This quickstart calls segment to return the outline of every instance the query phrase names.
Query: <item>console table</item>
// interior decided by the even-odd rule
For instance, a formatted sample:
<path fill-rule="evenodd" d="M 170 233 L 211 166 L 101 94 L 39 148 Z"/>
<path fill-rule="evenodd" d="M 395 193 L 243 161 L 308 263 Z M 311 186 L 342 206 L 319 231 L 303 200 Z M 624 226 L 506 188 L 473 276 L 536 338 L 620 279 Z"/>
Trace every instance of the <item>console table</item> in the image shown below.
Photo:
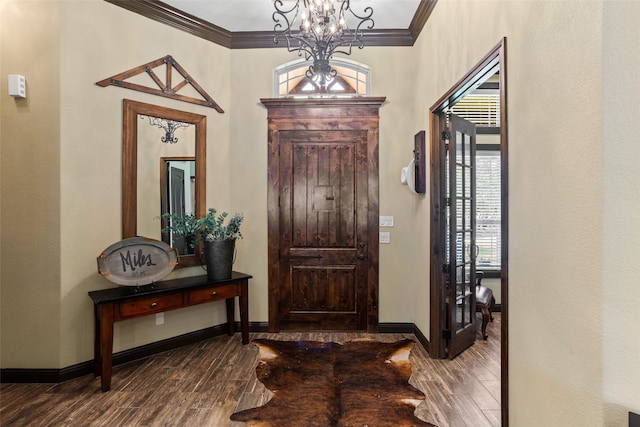
<path fill-rule="evenodd" d="M 248 312 L 248 280 L 253 276 L 234 271 L 230 279 L 209 282 L 206 275 L 163 281 L 138 287 L 126 286 L 88 292 L 94 303 L 95 329 L 94 358 L 94 371 L 96 376 L 101 376 L 101 388 L 103 392 L 110 390 L 111 385 L 113 340 L 113 326 L 115 322 L 219 300 L 226 300 L 226 311 L 229 335 L 234 335 L 235 329 L 234 298 L 239 297 L 242 343 L 246 345 L 249 341 Z"/>

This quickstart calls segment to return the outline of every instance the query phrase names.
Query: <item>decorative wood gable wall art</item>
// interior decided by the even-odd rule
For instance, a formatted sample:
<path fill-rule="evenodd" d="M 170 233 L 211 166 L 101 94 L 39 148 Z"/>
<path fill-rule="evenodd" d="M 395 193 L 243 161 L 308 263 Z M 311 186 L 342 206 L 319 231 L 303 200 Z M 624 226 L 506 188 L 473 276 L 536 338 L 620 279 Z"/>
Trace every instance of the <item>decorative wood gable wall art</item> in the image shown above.
<path fill-rule="evenodd" d="M 224 111 L 213 99 L 186 71 L 170 54 L 166 56 L 97 82 L 96 84 L 103 87 L 112 85 L 178 100 L 186 102 L 213 108 L 220 113 L 224 113 Z M 145 71 L 159 88 L 145 86 L 135 83 L 124 81 L 127 79 L 140 74 L 144 73 Z M 188 85 L 189 85 L 202 96 L 203 99 L 195 98 L 183 95 L 176 93 Z M 164 83 L 152 69 L 166 64 L 165 79 Z M 172 72 L 174 68 L 184 79 L 176 85 L 172 87 Z"/>

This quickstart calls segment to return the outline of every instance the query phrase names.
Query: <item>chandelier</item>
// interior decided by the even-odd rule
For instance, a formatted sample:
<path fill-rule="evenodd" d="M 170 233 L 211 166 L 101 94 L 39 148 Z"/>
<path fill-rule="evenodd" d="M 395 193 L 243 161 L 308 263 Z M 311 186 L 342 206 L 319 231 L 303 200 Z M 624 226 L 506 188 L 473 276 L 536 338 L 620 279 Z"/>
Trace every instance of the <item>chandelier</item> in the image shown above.
<path fill-rule="evenodd" d="M 336 77 L 337 71 L 331 67 L 330 60 L 335 52 L 350 56 L 353 46 L 363 49 L 362 33 L 363 29 L 372 29 L 374 24 L 372 17 L 373 11 L 372 7 L 366 7 L 363 12 L 363 17 L 357 14 L 350 8 L 350 0 L 296 0 L 291 8 L 285 7 L 283 0 L 274 0 L 275 11 L 272 16 L 275 23 L 274 30 L 276 34 L 274 38 L 275 44 L 285 39 L 289 53 L 297 51 L 299 56 L 304 56 L 306 60 L 313 60 L 305 74 L 323 89 Z M 356 22 L 350 27 L 348 22 Z M 298 25 L 297 31 L 293 28 Z"/>
<path fill-rule="evenodd" d="M 165 135 L 161 137 L 161 142 L 174 144 L 178 142 L 178 138 L 174 136 L 174 132 L 179 128 L 183 127 L 187 127 L 191 124 L 182 122 L 176 121 L 160 118 L 155 117 L 147 116 L 149 120 L 150 126 L 156 126 L 164 130 Z M 139 118 L 144 119 L 145 116 L 141 115 Z"/>

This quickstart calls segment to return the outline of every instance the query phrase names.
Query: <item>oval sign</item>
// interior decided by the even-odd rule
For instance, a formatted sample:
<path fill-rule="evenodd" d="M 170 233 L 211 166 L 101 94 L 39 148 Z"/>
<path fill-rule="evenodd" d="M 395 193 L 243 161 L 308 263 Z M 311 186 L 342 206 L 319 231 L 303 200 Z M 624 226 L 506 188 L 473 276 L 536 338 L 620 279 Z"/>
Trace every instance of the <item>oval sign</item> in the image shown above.
<path fill-rule="evenodd" d="M 164 242 L 143 237 L 133 237 L 114 243 L 106 249 L 97 258 L 99 273 L 110 281 L 120 285 L 131 286 L 137 286 L 149 284 L 158 281 L 170 273 L 177 264 L 177 253 L 173 248 Z"/>

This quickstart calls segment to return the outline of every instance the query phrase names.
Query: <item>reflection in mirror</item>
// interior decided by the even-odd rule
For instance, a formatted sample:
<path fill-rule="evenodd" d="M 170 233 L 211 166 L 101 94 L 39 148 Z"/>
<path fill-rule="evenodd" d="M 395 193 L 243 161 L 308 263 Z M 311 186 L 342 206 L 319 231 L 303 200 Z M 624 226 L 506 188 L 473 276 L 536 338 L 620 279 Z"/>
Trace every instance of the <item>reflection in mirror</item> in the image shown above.
<path fill-rule="evenodd" d="M 200 265 L 200 244 L 193 247 L 188 243 L 160 230 L 170 224 L 165 220 L 157 220 L 161 215 L 167 213 L 179 216 L 183 214 L 191 215 L 195 218 L 204 217 L 205 209 L 206 116 L 128 100 L 124 100 L 123 155 L 123 238 L 142 236 L 164 241 L 175 246 L 180 255 L 178 267 Z"/>
<path fill-rule="evenodd" d="M 175 129 L 170 138 L 177 143 L 165 143 L 164 139 L 169 138 L 164 129 L 151 125 L 145 116 L 138 114 L 140 121 L 138 125 L 138 172 L 137 193 L 138 205 L 136 222 L 139 235 L 158 240 L 161 240 L 161 224 L 158 218 L 161 214 L 168 213 L 179 214 L 195 212 L 192 207 L 196 204 L 189 202 L 188 211 L 180 210 L 174 212 L 171 208 L 171 203 L 163 203 L 163 184 L 165 169 L 162 161 L 160 169 L 158 167 L 159 159 L 179 158 L 189 158 L 194 160 L 194 180 L 195 178 L 195 126 L 188 126 Z M 189 170 L 186 177 L 189 181 L 192 174 Z M 167 238 L 166 243 L 171 243 Z"/>
<path fill-rule="evenodd" d="M 162 240 L 176 249 L 179 255 L 193 254 L 195 241 L 193 231 L 191 226 L 195 225 L 194 216 L 196 202 L 195 197 L 195 159 L 191 157 L 162 157 L 160 164 L 160 192 L 162 219 Z M 180 223 L 175 217 L 180 217 L 190 219 L 185 223 Z"/>
<path fill-rule="evenodd" d="M 174 144 L 178 143 L 179 139 L 176 134 L 176 130 L 183 127 L 189 127 L 191 124 L 156 117 L 148 116 L 149 122 L 151 126 L 156 126 L 164 131 L 164 136 L 160 137 L 161 142 L 170 144 Z M 144 120 L 145 116 L 140 114 L 140 119 Z"/>

